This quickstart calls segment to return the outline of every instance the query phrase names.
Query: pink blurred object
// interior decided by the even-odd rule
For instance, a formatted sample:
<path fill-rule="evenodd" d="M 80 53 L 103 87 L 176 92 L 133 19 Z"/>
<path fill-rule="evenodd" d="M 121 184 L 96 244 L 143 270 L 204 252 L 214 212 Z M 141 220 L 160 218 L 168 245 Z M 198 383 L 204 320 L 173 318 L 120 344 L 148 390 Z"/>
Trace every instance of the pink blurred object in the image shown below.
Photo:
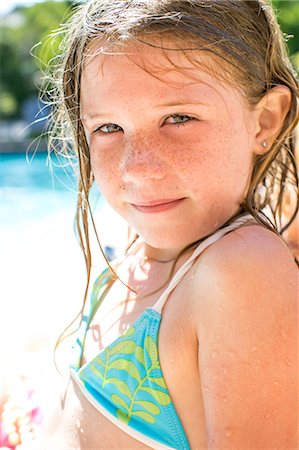
<path fill-rule="evenodd" d="M 11 450 L 19 449 L 23 448 L 21 444 L 26 444 L 33 441 L 37 427 L 41 424 L 42 419 L 42 415 L 37 393 L 35 389 L 31 385 L 30 380 L 26 377 L 21 377 L 20 382 L 11 387 L 4 402 L 0 417 L 0 450 L 8 449 Z"/>

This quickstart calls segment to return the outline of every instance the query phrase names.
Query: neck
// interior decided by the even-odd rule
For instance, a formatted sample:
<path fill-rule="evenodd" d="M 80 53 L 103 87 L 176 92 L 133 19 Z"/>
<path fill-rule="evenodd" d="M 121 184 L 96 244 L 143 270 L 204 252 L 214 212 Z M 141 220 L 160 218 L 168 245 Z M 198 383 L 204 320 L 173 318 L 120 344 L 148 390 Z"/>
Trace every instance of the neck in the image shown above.
<path fill-rule="evenodd" d="M 155 262 L 164 264 L 168 263 L 173 262 L 175 261 L 176 257 L 175 257 L 168 259 L 159 259 L 147 256 L 143 256 L 142 259 L 142 261 Z"/>
<path fill-rule="evenodd" d="M 143 251 L 143 257 L 145 261 L 147 260 L 150 262 L 167 263 L 174 262 L 176 259 L 180 251 L 180 249 L 164 249 L 156 248 L 152 247 L 145 243 L 144 242 Z"/>

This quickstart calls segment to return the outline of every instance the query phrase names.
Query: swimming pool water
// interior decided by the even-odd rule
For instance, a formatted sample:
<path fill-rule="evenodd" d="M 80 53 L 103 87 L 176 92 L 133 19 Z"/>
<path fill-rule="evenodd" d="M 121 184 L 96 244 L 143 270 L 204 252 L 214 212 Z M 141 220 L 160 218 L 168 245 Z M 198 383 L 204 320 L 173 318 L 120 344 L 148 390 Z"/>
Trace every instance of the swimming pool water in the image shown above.
<path fill-rule="evenodd" d="M 85 283 L 85 270 L 84 261 L 73 231 L 73 226 L 76 202 L 76 181 L 70 167 L 61 168 L 55 158 L 52 159 L 53 172 L 51 171 L 46 153 L 38 153 L 29 163 L 26 159 L 26 153 L 20 154 L 0 154 L 0 244 L 1 252 L 0 273 L 1 277 L 0 290 L 0 340 L 8 344 L 1 348 L 1 355 L 3 351 L 12 352 L 12 348 L 22 345 L 29 346 L 45 339 L 55 338 L 74 316 L 81 305 Z M 103 202 L 100 196 L 94 192 L 92 204 L 101 206 Z"/>
<path fill-rule="evenodd" d="M 74 233 L 74 221 L 76 205 L 76 180 L 70 166 L 61 167 L 56 159 L 52 158 L 52 172 L 46 153 L 38 153 L 29 163 L 26 159 L 26 153 L 20 154 L 0 154 L 0 302 L 0 342 L 6 343 L 0 350 L 0 359 L 2 363 L 8 355 L 21 354 L 24 350 L 31 350 L 44 341 L 54 343 L 60 333 L 76 315 L 81 308 L 86 280 L 86 273 L 84 259 Z M 127 229 L 119 217 L 108 208 L 95 186 L 92 191 L 90 201 L 103 247 L 108 246 L 120 249 L 126 245 Z M 105 264 L 95 239 L 92 243 L 93 253 L 93 270 L 96 277 Z"/>
<path fill-rule="evenodd" d="M 74 208 L 76 201 L 76 181 L 69 167 L 59 167 L 58 162 L 54 157 L 51 166 L 46 153 L 38 154 L 30 161 L 27 161 L 25 153 L 23 154 L 0 154 L 0 183 L 2 206 L 0 216 L 2 226 L 20 226 L 20 223 L 27 223 L 32 220 L 51 215 L 59 209 Z"/>

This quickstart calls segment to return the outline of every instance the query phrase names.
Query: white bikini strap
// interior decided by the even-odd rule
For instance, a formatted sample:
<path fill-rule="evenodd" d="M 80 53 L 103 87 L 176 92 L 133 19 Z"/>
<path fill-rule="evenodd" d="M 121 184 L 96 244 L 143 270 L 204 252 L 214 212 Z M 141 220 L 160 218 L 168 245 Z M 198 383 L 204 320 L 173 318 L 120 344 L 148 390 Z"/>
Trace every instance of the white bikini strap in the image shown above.
<path fill-rule="evenodd" d="M 156 303 L 153 307 L 153 309 L 161 313 L 164 305 L 168 297 L 189 270 L 192 265 L 196 259 L 206 248 L 225 235 L 230 231 L 236 229 L 253 217 L 249 214 L 246 214 L 233 222 L 227 226 L 217 231 L 212 235 L 204 240 L 194 251 L 190 257 L 174 275 L 165 291 L 162 294 Z"/>

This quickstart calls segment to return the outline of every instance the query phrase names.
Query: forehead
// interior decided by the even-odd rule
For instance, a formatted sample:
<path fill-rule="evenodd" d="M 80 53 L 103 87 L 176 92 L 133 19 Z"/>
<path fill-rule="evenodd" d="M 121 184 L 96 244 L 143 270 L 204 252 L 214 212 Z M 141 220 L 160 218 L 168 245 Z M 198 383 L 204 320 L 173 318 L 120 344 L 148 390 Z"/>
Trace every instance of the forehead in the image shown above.
<path fill-rule="evenodd" d="M 86 55 L 81 78 L 81 104 L 92 106 L 98 96 L 109 101 L 117 101 L 119 95 L 131 97 L 139 96 L 140 100 L 149 97 L 154 100 L 162 97 L 174 97 L 178 95 L 182 98 L 198 100 L 199 89 L 200 87 L 200 102 L 206 102 L 218 96 L 223 97 L 230 96 L 235 89 L 229 81 L 218 78 L 219 62 L 204 52 L 190 50 L 186 51 L 170 49 L 164 43 L 163 49 L 140 43 L 130 44 L 120 51 L 114 49 L 109 53 L 102 53 L 100 43 L 93 42 Z"/>
<path fill-rule="evenodd" d="M 225 82 L 229 81 L 225 66 L 219 57 L 210 55 L 206 52 L 190 48 L 186 50 L 172 39 L 168 39 L 164 37 L 163 39 L 154 38 L 151 43 L 134 42 L 112 47 L 110 51 L 101 45 L 101 40 L 94 40 L 86 49 L 83 67 L 83 73 L 93 75 L 94 71 L 98 71 L 104 73 L 105 66 L 111 68 L 111 63 L 114 64 L 113 72 L 125 71 L 125 65 L 127 65 L 129 70 L 130 63 L 157 77 L 160 75 L 168 81 L 172 80 L 171 74 L 176 72 L 181 74 L 184 83 L 187 76 L 191 79 L 198 80 L 199 76 L 199 72 L 206 72 L 212 74 L 218 78 Z M 119 65 L 119 70 L 116 66 Z"/>

